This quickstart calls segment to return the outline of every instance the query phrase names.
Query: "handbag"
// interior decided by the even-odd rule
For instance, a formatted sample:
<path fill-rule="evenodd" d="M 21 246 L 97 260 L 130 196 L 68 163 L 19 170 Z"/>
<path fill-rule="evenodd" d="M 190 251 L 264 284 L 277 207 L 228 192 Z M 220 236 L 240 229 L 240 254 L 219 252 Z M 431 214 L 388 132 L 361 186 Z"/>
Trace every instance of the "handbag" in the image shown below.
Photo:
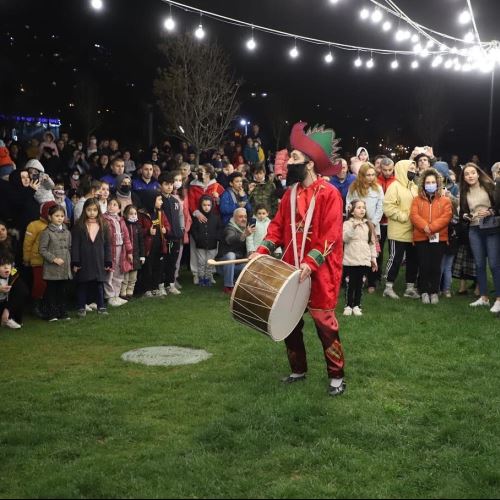
<path fill-rule="evenodd" d="M 481 219 L 479 224 L 479 228 L 482 234 L 489 235 L 500 233 L 500 216 L 495 216 L 491 215 Z"/>

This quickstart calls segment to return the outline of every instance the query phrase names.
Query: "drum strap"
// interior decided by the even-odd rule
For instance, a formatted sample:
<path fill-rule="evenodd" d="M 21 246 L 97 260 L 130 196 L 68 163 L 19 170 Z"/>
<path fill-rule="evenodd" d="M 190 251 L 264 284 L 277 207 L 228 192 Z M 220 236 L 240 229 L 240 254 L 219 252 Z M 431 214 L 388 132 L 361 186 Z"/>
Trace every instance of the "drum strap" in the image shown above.
<path fill-rule="evenodd" d="M 303 232 L 300 260 L 298 254 L 297 236 L 296 215 L 297 196 L 298 184 L 297 182 L 292 188 L 291 199 L 291 221 L 292 239 L 294 254 L 295 267 L 298 269 L 304 257 L 305 248 L 307 237 L 314 213 L 316 194 L 314 194 L 307 212 Z"/>

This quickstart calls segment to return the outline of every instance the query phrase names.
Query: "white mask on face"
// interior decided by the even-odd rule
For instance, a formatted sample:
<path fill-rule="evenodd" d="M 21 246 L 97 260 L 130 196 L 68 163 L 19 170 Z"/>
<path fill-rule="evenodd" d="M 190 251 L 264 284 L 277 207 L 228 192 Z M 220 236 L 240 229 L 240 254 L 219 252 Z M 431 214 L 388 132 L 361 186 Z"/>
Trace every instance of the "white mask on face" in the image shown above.
<path fill-rule="evenodd" d="M 174 184 L 174 189 L 180 189 L 182 186 L 182 182 L 180 181 L 175 181 Z"/>

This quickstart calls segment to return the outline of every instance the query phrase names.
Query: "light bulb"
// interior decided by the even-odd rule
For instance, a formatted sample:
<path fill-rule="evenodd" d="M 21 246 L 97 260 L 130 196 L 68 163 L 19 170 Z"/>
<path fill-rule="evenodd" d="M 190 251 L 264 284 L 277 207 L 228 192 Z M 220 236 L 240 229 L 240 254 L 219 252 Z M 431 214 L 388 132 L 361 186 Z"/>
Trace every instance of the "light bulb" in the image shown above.
<path fill-rule="evenodd" d="M 465 43 L 473 43 L 475 40 L 475 36 L 473 32 L 469 31 L 464 37 L 463 39 Z"/>
<path fill-rule="evenodd" d="M 458 20 L 460 24 L 468 24 L 470 21 L 471 23 L 471 16 L 469 10 L 463 10 L 459 15 Z"/>
<path fill-rule="evenodd" d="M 378 9 L 375 9 L 371 16 L 371 19 L 373 23 L 378 23 L 382 20 L 383 16 L 382 12 Z"/>
<path fill-rule="evenodd" d="M 96 10 L 101 10 L 103 7 L 103 1 L 101 0 L 91 0 L 91 7 Z"/>
<path fill-rule="evenodd" d="M 411 37 L 412 44 L 413 43 L 418 43 L 420 39 L 418 35 L 417 34 L 413 34 Z"/>
<path fill-rule="evenodd" d="M 389 21 L 385 21 L 382 26 L 383 31 L 389 31 L 392 27 L 392 23 Z"/>
<path fill-rule="evenodd" d="M 325 62 L 328 64 L 332 63 L 334 58 L 331 52 L 330 52 L 326 54 L 324 58 Z"/>
<path fill-rule="evenodd" d="M 202 25 L 200 24 L 196 31 L 195 30 L 195 35 L 197 39 L 202 40 L 205 36 L 205 32 Z"/>
<path fill-rule="evenodd" d="M 419 62 L 415 60 L 411 64 L 411 68 L 414 69 L 418 69 L 419 67 Z"/>
<path fill-rule="evenodd" d="M 394 70 L 399 68 L 399 62 L 397 60 L 393 60 L 391 64 L 391 68 Z"/>
<path fill-rule="evenodd" d="M 298 47 L 295 47 L 291 49 L 289 53 L 290 57 L 294 59 L 298 57 L 299 56 L 299 52 L 297 48 Z"/>
<path fill-rule="evenodd" d="M 450 69 L 453 65 L 453 61 L 450 59 L 449 59 L 445 62 L 444 66 L 446 69 Z"/>
<path fill-rule="evenodd" d="M 173 31 L 175 28 L 175 23 L 174 19 L 170 16 L 165 20 L 164 25 L 165 29 L 168 31 Z"/>
<path fill-rule="evenodd" d="M 365 8 L 360 11 L 360 16 L 362 20 L 365 20 L 369 18 L 370 16 L 370 11 L 367 9 Z"/>
<path fill-rule="evenodd" d="M 253 37 L 249 39 L 246 44 L 248 50 L 252 51 L 255 50 L 255 49 L 257 45 Z"/>
<path fill-rule="evenodd" d="M 372 69 L 374 66 L 374 62 L 373 58 L 371 58 L 367 61 L 366 66 L 368 69 Z"/>
<path fill-rule="evenodd" d="M 355 67 L 361 67 L 363 63 L 362 64 L 362 60 L 358 55 L 358 57 L 354 62 Z"/>
<path fill-rule="evenodd" d="M 443 60 L 442 56 L 438 55 L 433 59 L 432 64 L 431 64 L 433 68 L 435 68 L 442 64 Z"/>

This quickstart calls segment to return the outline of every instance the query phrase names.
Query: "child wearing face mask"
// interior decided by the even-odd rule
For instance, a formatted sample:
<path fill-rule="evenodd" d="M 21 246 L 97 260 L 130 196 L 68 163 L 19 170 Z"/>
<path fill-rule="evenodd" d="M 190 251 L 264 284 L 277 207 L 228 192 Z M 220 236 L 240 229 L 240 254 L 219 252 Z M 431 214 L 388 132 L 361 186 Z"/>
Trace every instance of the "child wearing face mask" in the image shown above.
<path fill-rule="evenodd" d="M 104 285 L 105 292 L 105 296 L 110 306 L 117 307 L 121 306 L 127 303 L 126 299 L 120 298 L 124 277 L 124 273 L 130 272 L 133 268 L 133 260 L 132 245 L 127 227 L 124 220 L 120 215 L 120 205 L 117 198 L 111 197 L 108 201 L 108 210 L 104 217 L 105 221 L 108 223 L 112 253 L 112 268 Z"/>
<path fill-rule="evenodd" d="M 48 212 L 49 225 L 42 233 L 40 237 L 40 253 L 44 260 L 43 265 L 43 279 L 47 282 L 47 287 L 45 295 L 45 308 L 48 321 L 55 321 L 63 319 L 69 319 L 67 312 L 67 288 L 69 281 L 72 277 L 71 270 L 71 235 L 64 223 L 66 215 L 64 210 L 61 206 L 57 205 L 50 208 Z"/>
<path fill-rule="evenodd" d="M 132 269 L 124 274 L 124 278 L 121 287 L 120 298 L 127 301 L 133 298 L 135 287 L 137 280 L 138 272 L 142 267 L 145 262 L 145 255 L 144 240 L 142 230 L 138 220 L 138 210 L 134 205 L 130 205 L 125 209 L 124 218 L 132 246 L 132 257 L 133 255 Z"/>
<path fill-rule="evenodd" d="M 344 255 L 343 260 L 344 272 L 346 287 L 346 305 L 344 309 L 344 316 L 362 316 L 361 304 L 363 284 L 367 277 L 370 271 L 375 272 L 377 269 L 377 252 L 376 247 L 377 239 L 375 226 L 366 218 L 366 205 L 364 201 L 360 200 L 352 200 L 348 212 L 348 220 L 344 222 L 343 227 Z"/>
<path fill-rule="evenodd" d="M 414 199 L 411 207 L 410 218 L 413 225 L 413 239 L 417 254 L 419 269 L 419 286 L 421 294 L 421 299 L 424 304 L 438 304 L 441 278 L 441 264 L 448 241 L 448 227 L 452 217 L 452 205 L 450 199 L 443 194 L 441 177 L 435 169 L 427 169 L 421 175 L 418 196 Z"/>

